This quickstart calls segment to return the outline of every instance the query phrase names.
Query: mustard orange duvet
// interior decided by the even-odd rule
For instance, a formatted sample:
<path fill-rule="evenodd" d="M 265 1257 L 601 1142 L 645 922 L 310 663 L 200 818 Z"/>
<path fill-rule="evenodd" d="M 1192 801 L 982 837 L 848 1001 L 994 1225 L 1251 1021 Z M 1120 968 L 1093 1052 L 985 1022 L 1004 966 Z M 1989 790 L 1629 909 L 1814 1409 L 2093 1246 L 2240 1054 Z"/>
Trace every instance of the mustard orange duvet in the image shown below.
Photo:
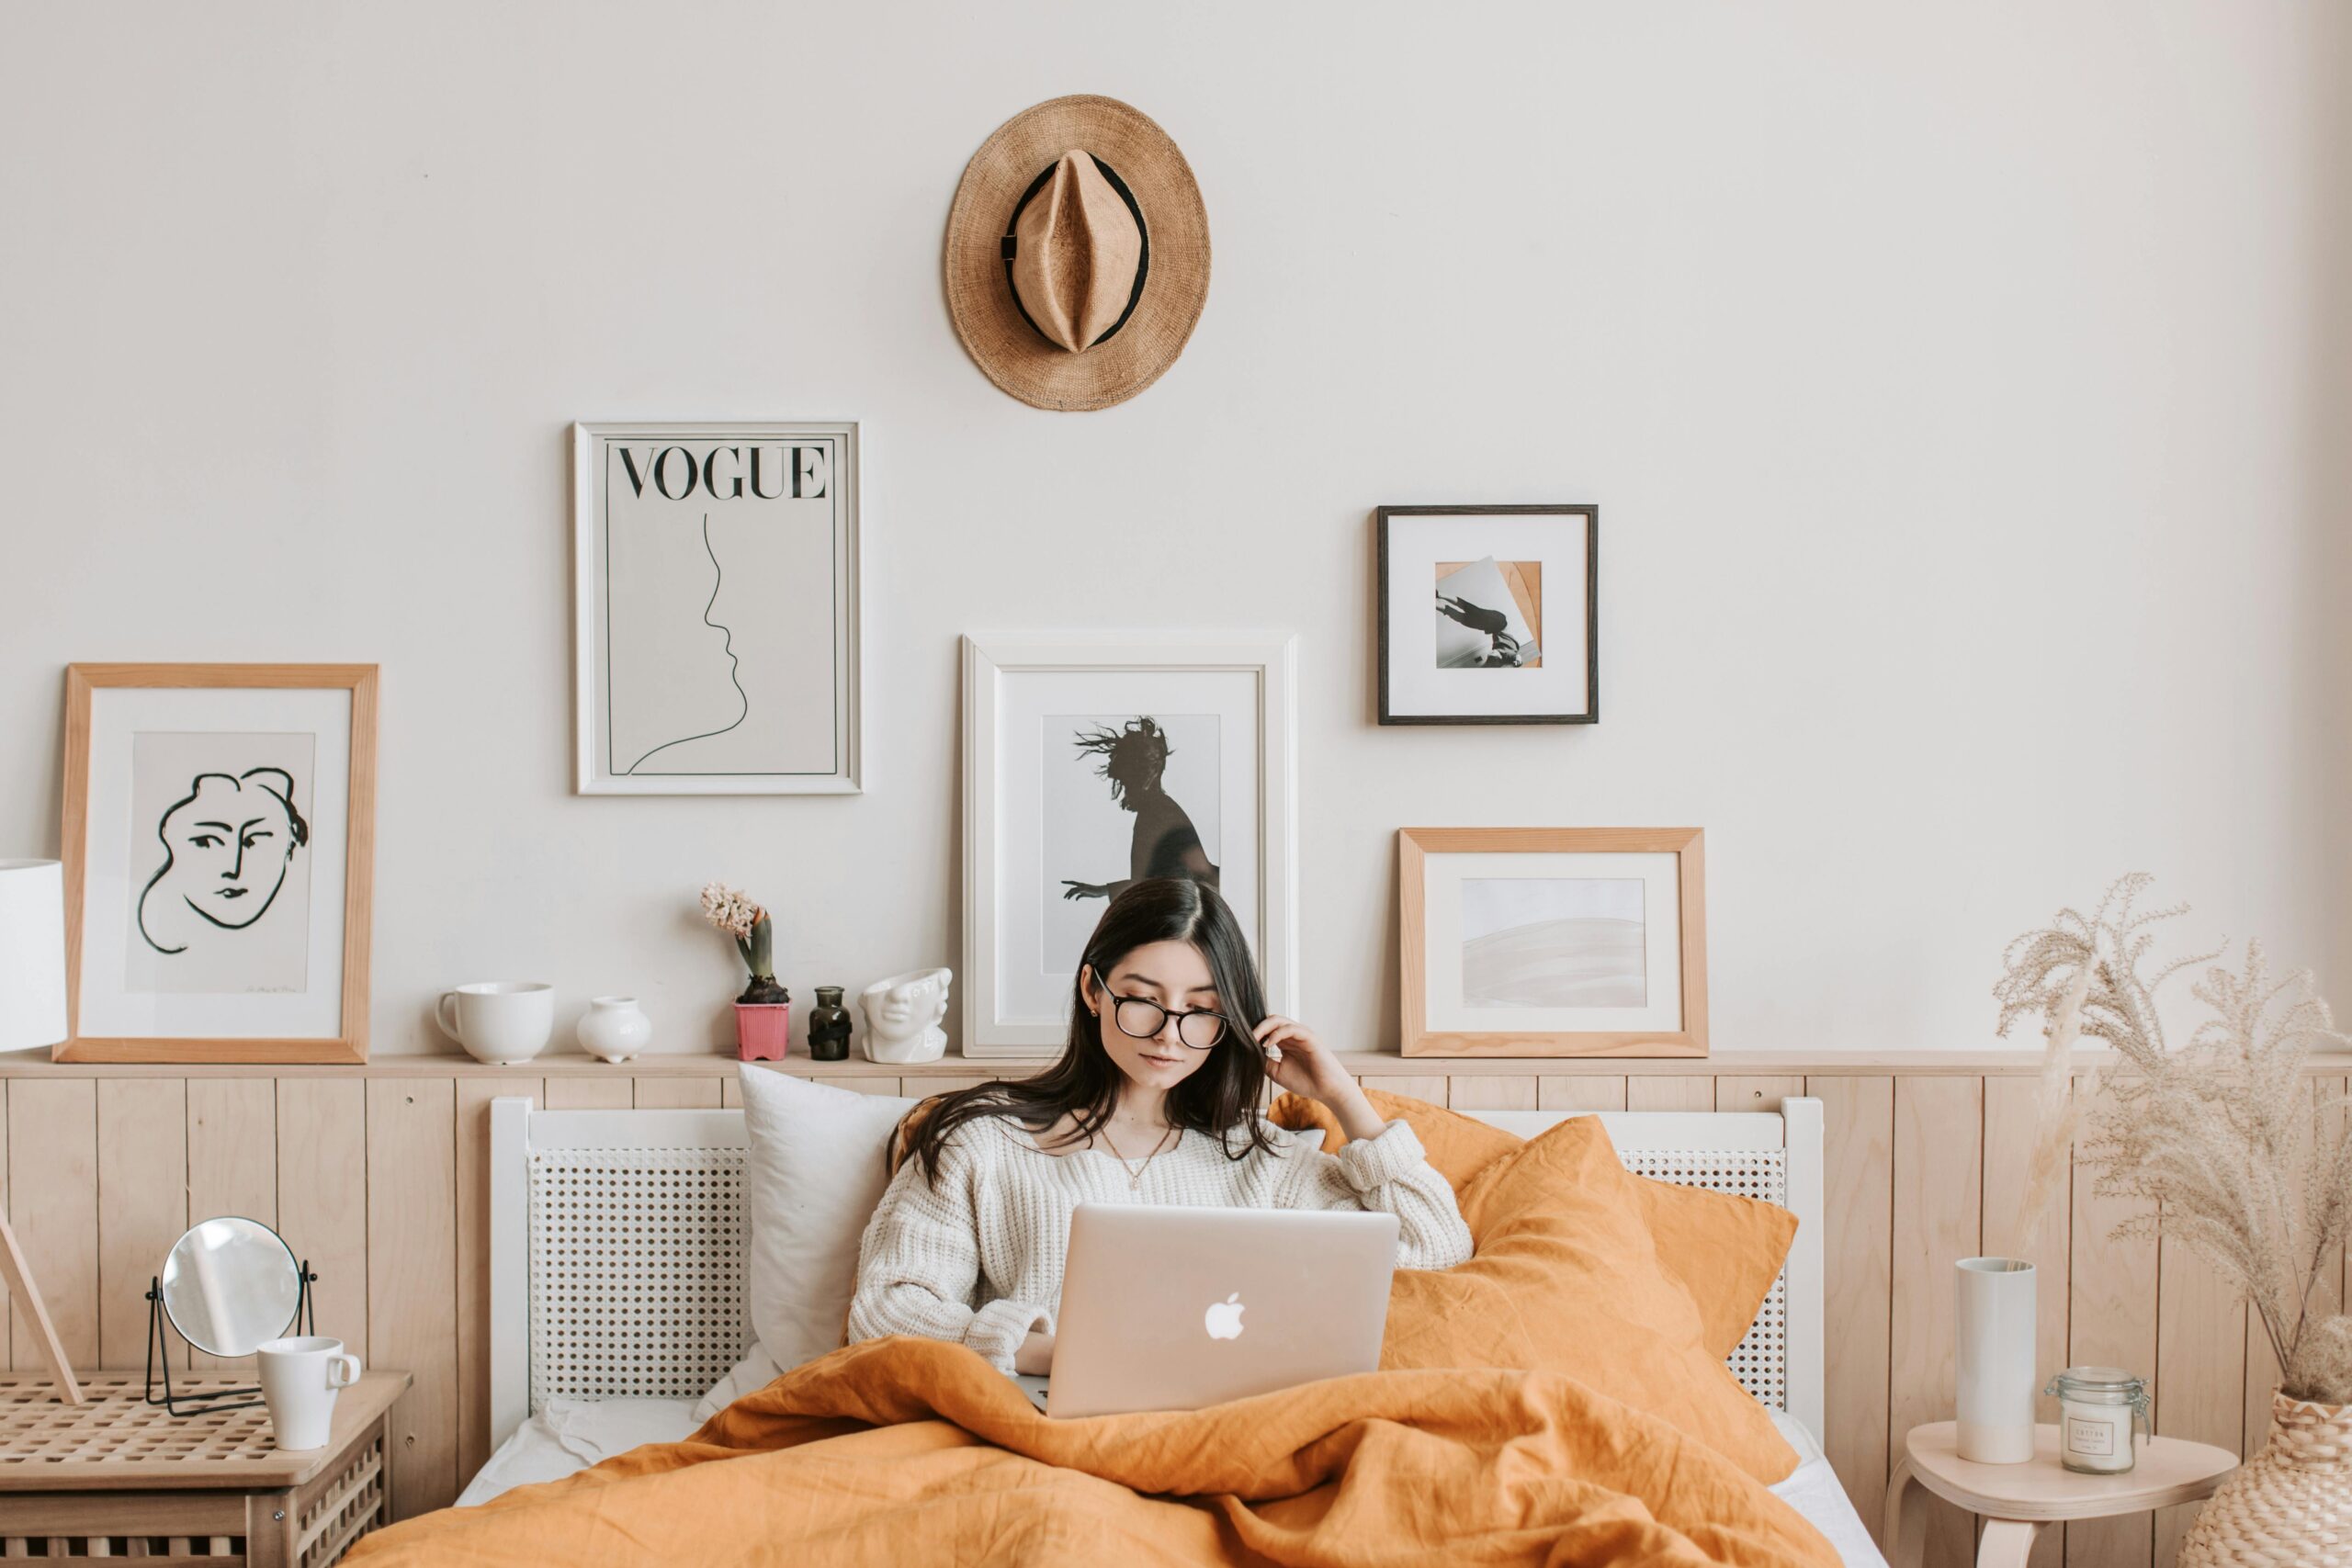
<path fill-rule="evenodd" d="M 1559 1373 L 1480 1370 L 1374 1371 L 1195 1411 L 1051 1421 L 974 1351 L 940 1341 L 894 1337 L 854 1345 L 795 1371 L 724 1410 L 686 1442 L 643 1447 L 562 1482 L 514 1490 L 482 1507 L 423 1515 L 365 1539 L 345 1561 L 371 1568 L 672 1563 L 1080 1565 L 1132 1564 L 1736 1564 L 1746 1568 L 1839 1568 L 1834 1550 L 1804 1518 L 1716 1451 Z"/>

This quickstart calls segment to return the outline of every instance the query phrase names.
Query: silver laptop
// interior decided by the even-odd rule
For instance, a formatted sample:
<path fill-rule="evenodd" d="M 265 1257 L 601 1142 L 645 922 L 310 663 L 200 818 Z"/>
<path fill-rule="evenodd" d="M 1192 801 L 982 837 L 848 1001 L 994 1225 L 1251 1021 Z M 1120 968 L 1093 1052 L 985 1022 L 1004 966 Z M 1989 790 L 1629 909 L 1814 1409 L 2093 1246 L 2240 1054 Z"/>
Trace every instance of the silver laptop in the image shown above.
<path fill-rule="evenodd" d="M 1050 1378 L 1018 1378 L 1039 1409 L 1055 1417 L 1193 1408 L 1377 1368 L 1396 1247 L 1397 1220 L 1390 1213 L 1083 1203 L 1074 1209 Z"/>

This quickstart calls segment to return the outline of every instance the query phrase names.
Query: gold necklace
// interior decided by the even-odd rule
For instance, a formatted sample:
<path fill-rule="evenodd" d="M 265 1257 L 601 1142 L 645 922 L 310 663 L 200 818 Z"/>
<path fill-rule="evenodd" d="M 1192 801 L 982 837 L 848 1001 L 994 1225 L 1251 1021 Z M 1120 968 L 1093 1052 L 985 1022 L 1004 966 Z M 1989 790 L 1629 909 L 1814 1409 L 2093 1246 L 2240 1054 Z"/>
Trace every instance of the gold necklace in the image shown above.
<path fill-rule="evenodd" d="M 1159 1140 L 1142 1160 L 1140 1167 L 1134 1166 L 1111 1140 L 1107 1122 L 1100 1131 L 1102 1141 L 1127 1173 L 1131 1190 L 1138 1189 L 1142 1176 L 1168 1142 L 1169 1135 L 1179 1132 L 1172 1124 L 1164 1130 Z"/>

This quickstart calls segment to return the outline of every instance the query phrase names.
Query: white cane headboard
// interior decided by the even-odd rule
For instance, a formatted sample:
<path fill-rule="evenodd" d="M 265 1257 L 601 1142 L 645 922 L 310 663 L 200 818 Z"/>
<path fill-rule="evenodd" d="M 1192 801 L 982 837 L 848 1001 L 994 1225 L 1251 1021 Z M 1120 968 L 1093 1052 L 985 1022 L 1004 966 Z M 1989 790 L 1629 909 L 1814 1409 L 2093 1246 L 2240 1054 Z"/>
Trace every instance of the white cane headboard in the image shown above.
<path fill-rule="evenodd" d="M 742 1280 L 741 1170 L 747 1142 L 741 1111 L 542 1111 L 516 1097 L 492 1101 L 491 1157 L 490 1403 L 493 1444 L 502 1442 L 548 1397 L 699 1397 L 733 1366 L 747 1340 Z M 1820 1100 L 1788 1098 L 1778 1113 L 1601 1113 L 1626 1168 L 1644 1175 L 1778 1202 L 1798 1215 L 1800 1227 L 1781 1277 L 1729 1365 L 1746 1388 L 1821 1433 L 1825 1417 L 1823 1114 Z M 1528 1137 L 1577 1112 L 1465 1111 L 1464 1114 Z"/>

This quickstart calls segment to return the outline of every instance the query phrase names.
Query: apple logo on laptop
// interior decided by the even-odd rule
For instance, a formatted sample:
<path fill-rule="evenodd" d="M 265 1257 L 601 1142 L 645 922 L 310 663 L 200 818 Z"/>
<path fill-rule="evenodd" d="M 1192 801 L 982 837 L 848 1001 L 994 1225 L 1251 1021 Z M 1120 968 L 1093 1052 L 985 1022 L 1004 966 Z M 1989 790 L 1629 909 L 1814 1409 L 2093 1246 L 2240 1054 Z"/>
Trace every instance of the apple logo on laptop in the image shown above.
<path fill-rule="evenodd" d="M 1240 1303 L 1238 1292 L 1229 1295 L 1225 1302 L 1209 1304 L 1204 1314 L 1204 1326 L 1210 1337 L 1220 1340 L 1238 1338 L 1244 1330 L 1240 1316 L 1246 1309 L 1245 1303 Z"/>

